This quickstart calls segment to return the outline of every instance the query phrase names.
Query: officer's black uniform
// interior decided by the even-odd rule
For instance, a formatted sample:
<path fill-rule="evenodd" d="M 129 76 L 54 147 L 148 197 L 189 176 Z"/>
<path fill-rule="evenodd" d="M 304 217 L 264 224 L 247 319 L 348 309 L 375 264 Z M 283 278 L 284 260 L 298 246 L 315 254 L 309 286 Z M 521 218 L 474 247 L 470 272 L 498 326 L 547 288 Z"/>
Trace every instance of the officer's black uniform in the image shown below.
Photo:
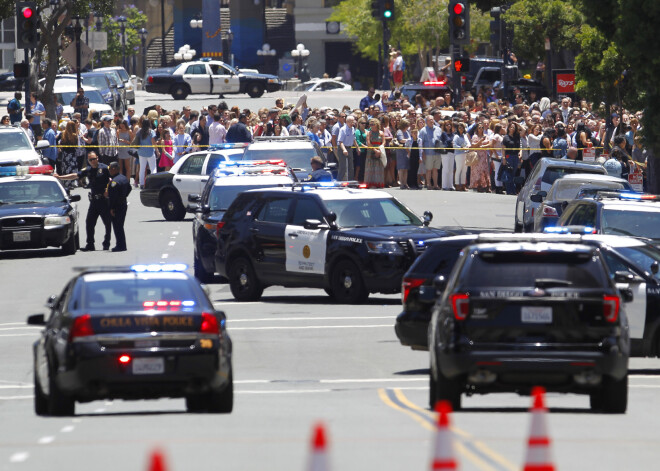
<path fill-rule="evenodd" d="M 328 182 L 332 181 L 332 174 L 328 171 L 323 168 L 312 171 L 306 181 L 313 182 Z"/>
<path fill-rule="evenodd" d="M 127 178 L 120 173 L 112 178 L 108 186 L 108 200 L 109 210 L 114 212 L 114 216 L 111 215 L 112 225 L 116 241 L 116 245 L 113 251 L 123 251 L 127 249 L 124 228 L 124 224 L 127 211 L 127 197 L 131 191 L 131 185 Z"/>
<path fill-rule="evenodd" d="M 110 175 L 107 165 L 100 163 L 96 169 L 90 166 L 87 167 L 78 172 L 78 178 L 81 179 L 85 177 L 88 179 L 91 192 L 89 194 L 90 204 L 86 218 L 86 250 L 93 250 L 94 246 L 94 240 L 95 228 L 99 215 L 105 227 L 105 235 L 103 241 L 103 249 L 108 250 L 110 246 L 111 232 L 111 220 L 107 201 L 104 194 L 110 180 Z"/>

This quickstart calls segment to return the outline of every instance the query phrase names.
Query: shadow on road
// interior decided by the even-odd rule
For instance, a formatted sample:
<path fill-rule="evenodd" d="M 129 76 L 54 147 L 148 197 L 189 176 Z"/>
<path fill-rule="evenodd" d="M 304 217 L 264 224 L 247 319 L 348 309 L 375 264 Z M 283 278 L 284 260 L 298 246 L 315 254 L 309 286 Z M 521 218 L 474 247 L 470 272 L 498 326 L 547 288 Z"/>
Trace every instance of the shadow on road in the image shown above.
<path fill-rule="evenodd" d="M 398 375 L 406 376 L 419 375 L 423 375 L 428 376 L 430 373 L 430 369 L 426 368 L 427 369 L 421 369 L 409 370 L 396 372 L 393 374 Z"/>
<path fill-rule="evenodd" d="M 470 407 L 468 408 L 462 408 L 458 410 L 454 413 L 527 413 L 531 410 L 529 408 L 513 407 Z M 585 408 L 560 408 L 554 407 L 547 410 L 551 413 L 566 414 L 602 414 L 604 413 Z"/>
<path fill-rule="evenodd" d="M 317 296 L 265 296 L 260 299 L 259 302 L 270 304 L 291 304 L 314 305 L 331 305 L 335 306 L 341 304 L 335 303 L 328 295 L 321 295 Z M 401 301 L 399 299 L 379 298 L 369 298 L 366 302 L 358 306 L 394 305 L 400 305 Z M 221 299 L 214 299 L 213 302 L 216 303 L 229 302 L 234 303 L 237 301 L 233 298 L 225 298 Z"/>
<path fill-rule="evenodd" d="M 629 375 L 655 375 L 660 376 L 660 369 L 629 369 Z"/>
<path fill-rule="evenodd" d="M 193 221 L 194 218 L 188 218 L 178 221 L 168 221 L 164 219 L 152 220 L 142 220 L 138 222 L 153 223 L 172 223 L 185 222 L 189 222 Z"/>
<path fill-rule="evenodd" d="M 142 411 L 119 412 L 104 412 L 96 413 L 76 414 L 75 417 L 110 417 L 133 416 L 148 416 L 171 415 L 176 415 L 191 414 L 184 410 L 175 410 L 173 411 L 148 411 L 140 412 Z"/>
<path fill-rule="evenodd" d="M 63 256 L 60 248 L 49 248 L 47 249 L 40 249 L 20 250 L 4 251 L 0 253 L 0 260 L 17 260 L 21 259 L 44 258 L 50 258 L 61 257 Z"/>

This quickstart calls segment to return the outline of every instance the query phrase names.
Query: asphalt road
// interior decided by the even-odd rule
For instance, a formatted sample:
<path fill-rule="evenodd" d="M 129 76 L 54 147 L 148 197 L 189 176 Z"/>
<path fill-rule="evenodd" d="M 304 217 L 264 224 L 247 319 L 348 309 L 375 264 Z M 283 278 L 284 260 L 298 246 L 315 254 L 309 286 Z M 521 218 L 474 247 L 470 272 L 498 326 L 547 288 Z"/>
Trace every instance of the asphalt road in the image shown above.
<path fill-rule="evenodd" d="M 126 228 L 129 251 L 116 254 L 101 251 L 62 257 L 56 249 L 0 253 L 0 400 L 0 470 L 147 469 L 148 454 L 157 447 L 164 451 L 170 470 L 211 469 L 288 471 L 305 468 L 312 425 L 321 420 L 328 427 L 332 470 L 376 470 L 429 469 L 435 415 L 428 410 L 428 354 L 401 347 L 392 328 L 400 307 L 399 296 L 372 295 L 365 306 L 333 305 L 322 290 L 267 288 L 260 303 L 235 303 L 226 285 L 210 285 L 215 307 L 225 310 L 234 344 L 235 406 L 231 415 L 186 414 L 184 399 L 148 401 L 100 401 L 78 405 L 76 418 L 40 418 L 33 413 L 31 347 L 39 329 L 24 325 L 27 315 L 43 311 L 47 296 L 60 292 L 75 266 L 170 262 L 192 263 L 191 222 L 165 222 L 158 210 L 141 206 L 137 190 L 131 194 Z M 590 413 L 586 397 L 550 394 L 549 429 L 558 470 L 611 469 L 656 469 L 660 436 L 656 418 L 660 412 L 660 362 L 654 359 L 632 360 L 628 414 L 617 416 Z M 465 410 L 451 415 L 459 465 L 466 470 L 517 470 L 522 466 L 529 424 L 529 398 L 505 394 L 464 398 Z M 435 215 L 432 225 L 471 228 L 512 229 L 515 199 L 509 196 L 433 191 L 396 191 L 391 192 L 419 214 L 430 209 Z M 78 206 L 83 220 L 87 205 L 85 196 Z"/>

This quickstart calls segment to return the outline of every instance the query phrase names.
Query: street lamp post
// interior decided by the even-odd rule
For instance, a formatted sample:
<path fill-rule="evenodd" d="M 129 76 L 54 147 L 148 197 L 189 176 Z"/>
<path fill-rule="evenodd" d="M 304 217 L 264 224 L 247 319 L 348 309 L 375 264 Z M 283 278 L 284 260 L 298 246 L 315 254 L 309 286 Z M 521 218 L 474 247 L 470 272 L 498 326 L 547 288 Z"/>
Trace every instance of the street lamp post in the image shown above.
<path fill-rule="evenodd" d="M 102 27 L 103 17 L 100 12 L 94 12 L 93 14 L 96 27 L 96 31 L 100 32 Z M 101 67 L 101 50 L 97 50 L 97 67 Z"/>
<path fill-rule="evenodd" d="M 125 32 L 126 34 L 126 24 L 127 20 L 125 16 L 121 16 L 117 18 L 117 20 L 120 24 L 120 28 L 122 39 L 122 65 L 126 70 L 126 59 L 125 55 L 126 41 Z"/>
<path fill-rule="evenodd" d="M 266 43 L 264 44 L 263 44 L 261 49 L 257 50 L 257 55 L 259 56 L 263 56 L 264 58 L 264 68 L 267 69 L 266 72 L 270 72 L 270 67 L 267 66 L 267 61 L 269 57 L 272 57 L 276 55 L 276 49 L 271 49 L 270 44 Z"/>
<path fill-rule="evenodd" d="M 76 72 L 77 88 L 78 90 L 81 86 L 82 81 L 81 76 L 81 41 L 82 27 L 80 23 L 80 17 L 75 16 L 74 18 L 76 22 L 74 26 L 74 32 L 76 44 Z"/>
<path fill-rule="evenodd" d="M 177 61 L 190 61 L 196 54 L 196 50 L 190 48 L 189 44 L 185 44 L 185 45 L 179 48 L 178 52 L 174 54 L 174 59 Z"/>
<path fill-rule="evenodd" d="M 310 51 L 305 48 L 304 44 L 299 43 L 294 50 L 291 51 L 291 56 L 298 58 L 298 78 L 303 82 L 301 75 L 302 70 L 303 66 L 303 58 L 310 56 Z"/>
<path fill-rule="evenodd" d="M 231 29 L 227 29 L 226 37 L 228 45 L 229 58 L 229 62 L 232 67 L 234 66 L 234 56 L 232 52 L 232 44 L 234 37 L 234 35 Z"/>
<path fill-rule="evenodd" d="M 142 49 L 142 77 L 146 77 L 146 42 L 148 34 L 148 32 L 143 26 L 138 32 L 139 35 L 141 39 Z"/>

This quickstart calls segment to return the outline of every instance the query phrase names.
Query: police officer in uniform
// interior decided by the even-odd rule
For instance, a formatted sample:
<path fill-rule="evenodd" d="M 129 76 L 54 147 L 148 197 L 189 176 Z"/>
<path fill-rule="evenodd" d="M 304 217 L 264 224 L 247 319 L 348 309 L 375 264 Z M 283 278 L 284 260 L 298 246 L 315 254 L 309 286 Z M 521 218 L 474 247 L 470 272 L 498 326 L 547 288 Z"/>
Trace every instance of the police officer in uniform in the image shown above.
<path fill-rule="evenodd" d="M 105 228 L 105 234 L 102 245 L 104 250 L 110 250 L 111 230 L 111 219 L 107 200 L 105 194 L 106 189 L 110 180 L 110 174 L 107 165 L 99 163 L 97 154 L 92 151 L 87 155 L 89 165 L 77 173 L 73 173 L 65 175 L 61 175 L 53 174 L 58 178 L 64 180 L 73 180 L 88 177 L 90 191 L 89 195 L 90 203 L 86 219 L 86 247 L 79 249 L 82 251 L 95 251 L 94 241 L 95 227 L 100 215 Z"/>
<path fill-rule="evenodd" d="M 127 251 L 124 226 L 127 210 L 127 198 L 131 191 L 131 186 L 129 181 L 124 175 L 120 173 L 120 167 L 118 162 L 112 162 L 109 166 L 109 170 L 111 178 L 107 188 L 107 195 L 110 215 L 116 242 L 116 246 L 112 248 L 112 252 Z"/>
<path fill-rule="evenodd" d="M 328 171 L 324 169 L 324 164 L 322 159 L 318 156 L 313 156 L 310 163 L 312 171 L 306 180 L 310 182 L 328 182 L 332 181 L 332 174 Z"/>

